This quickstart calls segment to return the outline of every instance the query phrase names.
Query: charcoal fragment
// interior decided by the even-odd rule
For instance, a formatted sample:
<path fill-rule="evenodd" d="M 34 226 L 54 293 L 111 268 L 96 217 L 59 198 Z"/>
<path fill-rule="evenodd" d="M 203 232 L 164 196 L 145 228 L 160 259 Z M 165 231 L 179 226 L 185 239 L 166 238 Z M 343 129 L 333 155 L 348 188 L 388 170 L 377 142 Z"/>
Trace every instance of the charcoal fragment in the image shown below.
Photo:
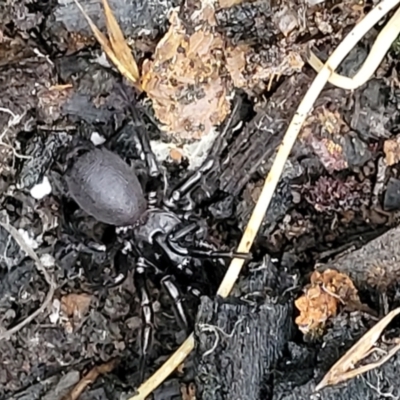
<path fill-rule="evenodd" d="M 400 209 L 400 180 L 392 177 L 389 180 L 386 191 L 384 197 L 384 209 L 389 211 L 398 210 Z"/>

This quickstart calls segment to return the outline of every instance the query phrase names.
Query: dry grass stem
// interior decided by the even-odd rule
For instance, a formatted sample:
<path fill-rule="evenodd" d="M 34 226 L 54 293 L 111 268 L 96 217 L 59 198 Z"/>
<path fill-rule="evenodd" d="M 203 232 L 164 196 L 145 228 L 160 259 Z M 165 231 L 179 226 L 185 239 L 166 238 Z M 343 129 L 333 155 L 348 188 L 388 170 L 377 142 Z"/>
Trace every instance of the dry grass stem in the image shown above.
<path fill-rule="evenodd" d="M 400 8 L 392 17 L 379 34 L 367 58 L 356 75 L 352 78 L 345 77 L 334 72 L 329 79 L 330 83 L 340 88 L 350 90 L 354 90 L 360 87 L 368 81 L 373 75 L 394 42 L 397 38 L 400 32 Z M 318 72 L 321 70 L 324 64 L 320 60 L 311 50 L 307 62 Z"/>
<path fill-rule="evenodd" d="M 103 0 L 103 4 L 105 12 L 107 30 L 110 38 L 109 40 L 96 26 L 84 10 L 78 0 L 74 0 L 77 6 L 84 16 L 88 23 L 94 35 L 106 54 L 121 74 L 139 89 L 139 79 L 140 77 L 138 67 L 129 47 L 126 42 L 122 31 L 108 4 L 107 0 Z"/>
<path fill-rule="evenodd" d="M 292 120 L 284 137 L 273 165 L 265 181 L 263 188 L 240 243 L 237 251 L 244 253 L 249 251 L 257 234 L 270 203 L 288 157 L 304 122 L 320 93 L 331 75 L 348 54 L 367 32 L 383 17 L 398 4 L 400 0 L 385 0 L 380 3 L 358 23 L 339 45 L 319 72 L 299 106 Z M 194 344 L 193 333 L 188 338 L 157 372 L 139 387 L 137 394 L 128 400 L 143 400 L 168 377 L 187 356 L 192 351 Z M 224 297 L 228 296 L 234 285 L 244 264 L 244 259 L 233 259 L 218 291 L 218 295 Z"/>

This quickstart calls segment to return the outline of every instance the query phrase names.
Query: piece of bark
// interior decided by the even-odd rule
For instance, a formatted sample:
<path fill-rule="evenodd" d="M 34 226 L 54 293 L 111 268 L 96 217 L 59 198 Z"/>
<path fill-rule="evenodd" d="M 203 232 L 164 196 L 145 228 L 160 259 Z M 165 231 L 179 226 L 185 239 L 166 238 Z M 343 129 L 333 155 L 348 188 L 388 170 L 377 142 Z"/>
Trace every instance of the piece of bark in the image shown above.
<path fill-rule="evenodd" d="M 228 147 L 228 154 L 221 163 L 223 169 L 219 176 L 219 189 L 234 196 L 238 195 L 253 176 L 257 172 L 264 174 L 270 169 L 276 150 L 280 144 L 294 112 L 308 88 L 310 81 L 310 77 L 302 73 L 285 80 L 264 106 L 260 107 L 255 117 L 244 127 L 242 131 Z M 281 104 L 285 104 L 284 108 Z"/>
<path fill-rule="evenodd" d="M 338 256 L 328 263 L 319 265 L 317 269 L 322 269 L 332 268 L 349 275 L 358 288 L 362 290 L 371 290 L 376 289 L 379 291 L 385 291 L 397 284 L 400 278 L 400 249 L 398 244 L 400 240 L 400 228 L 398 227 L 392 229 L 366 244 L 360 248 L 352 252 L 348 252 Z"/>
<path fill-rule="evenodd" d="M 168 12 L 180 4 L 175 0 L 169 0 L 161 2 L 150 0 L 151 1 L 137 0 L 109 0 L 108 3 L 126 38 L 133 38 L 146 37 L 150 39 L 154 39 L 165 32 L 167 28 L 168 18 Z M 54 10 L 52 17 L 47 20 L 46 25 L 53 40 L 59 42 L 59 37 L 67 34 L 83 37 L 93 37 L 92 33 L 88 24 L 81 12 L 78 8 L 74 0 L 60 0 Z M 80 3 L 87 14 L 101 31 L 106 32 L 105 17 L 102 1 L 94 0 L 80 0 Z"/>
<path fill-rule="evenodd" d="M 367 373 L 343 384 L 336 386 L 328 387 L 319 392 L 315 393 L 314 388 L 319 381 L 311 381 L 304 385 L 286 392 L 284 395 L 280 392 L 276 391 L 272 400 L 297 400 L 299 399 L 306 400 L 375 400 L 389 398 L 396 399 L 399 395 L 399 377 L 397 373 L 400 363 L 400 358 L 397 354 L 387 363 L 380 368 Z"/>

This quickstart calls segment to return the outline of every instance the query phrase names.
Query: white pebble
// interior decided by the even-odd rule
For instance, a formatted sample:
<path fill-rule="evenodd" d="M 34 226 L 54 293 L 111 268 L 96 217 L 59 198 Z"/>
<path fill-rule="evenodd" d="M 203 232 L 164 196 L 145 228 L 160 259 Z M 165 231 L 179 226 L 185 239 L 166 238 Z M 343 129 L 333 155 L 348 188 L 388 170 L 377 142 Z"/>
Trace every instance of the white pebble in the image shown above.
<path fill-rule="evenodd" d="M 91 140 L 94 145 L 97 146 L 102 144 L 105 143 L 106 139 L 97 132 L 93 132 L 91 135 Z"/>
<path fill-rule="evenodd" d="M 55 259 L 49 254 L 43 254 L 40 258 L 41 263 L 46 267 L 53 267 L 55 264 Z"/>
<path fill-rule="evenodd" d="M 42 181 L 42 182 L 35 185 L 30 191 L 31 196 L 36 199 L 39 200 L 50 194 L 52 192 L 52 188 L 48 178 L 45 176 Z"/>

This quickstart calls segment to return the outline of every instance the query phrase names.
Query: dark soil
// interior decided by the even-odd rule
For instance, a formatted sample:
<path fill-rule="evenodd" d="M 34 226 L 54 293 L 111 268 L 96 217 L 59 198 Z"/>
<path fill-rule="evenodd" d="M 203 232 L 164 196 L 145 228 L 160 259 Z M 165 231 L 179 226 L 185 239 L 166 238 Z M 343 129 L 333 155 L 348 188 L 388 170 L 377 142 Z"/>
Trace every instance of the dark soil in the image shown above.
<path fill-rule="evenodd" d="M 400 96 L 397 43 L 393 45 L 373 79 L 352 93 L 327 85 L 318 99 L 291 154 L 252 251 L 252 256 L 229 300 L 214 298 L 229 261 L 209 259 L 196 260 L 193 278 L 175 276 L 174 280 L 183 293 L 191 331 L 195 331 L 197 347 L 186 362 L 154 394 L 154 399 L 188 399 L 187 388 L 195 384 L 196 399 L 375 399 L 399 397 L 398 354 L 380 368 L 314 395 L 313 390 L 332 365 L 380 318 L 400 304 L 399 240 L 400 182 L 399 153 Z M 137 96 L 133 89 L 107 61 L 73 0 L 7 0 L 0 3 L 0 221 L 13 226 L 36 254 L 56 286 L 46 310 L 12 335 L 2 335 L 41 307 L 49 291 L 49 283 L 18 242 L 0 225 L 0 400 L 60 400 L 92 368 L 116 359 L 116 367 L 99 377 L 81 395 L 80 400 L 126 400 L 142 382 L 140 365 L 142 321 L 140 293 L 135 276 L 137 258 L 132 250 L 132 231 L 102 224 L 82 211 L 69 195 L 64 179 L 69 151 L 80 143 L 101 136 L 115 153 L 134 166 L 143 189 L 169 192 L 199 164 L 194 153 L 179 160 L 165 156 L 160 162 L 165 175 L 162 183 L 152 180 L 134 142 L 131 107 Z M 209 232 L 208 241 L 218 249 L 232 250 L 237 246 L 291 118 L 316 74 L 303 60 L 308 46 L 313 46 L 324 60 L 371 6 L 349 0 L 321 2 L 260 2 L 223 2 L 215 8 L 215 31 L 233 48 L 243 49 L 244 63 L 236 75 L 224 69 L 223 81 L 239 102 L 219 146 L 211 146 L 206 155 L 218 161 L 203 177 L 201 188 L 192 195 L 200 217 Z M 140 66 L 150 57 L 169 28 L 169 12 L 176 7 L 187 31 L 194 30 L 193 16 L 201 8 L 199 1 L 108 0 Z M 357 289 L 364 309 L 340 309 L 317 336 L 303 334 L 295 322 L 299 312 L 294 306 L 315 269 L 322 271 L 331 268 L 348 275 Z M 184 341 L 187 333 L 178 324 L 171 299 L 155 275 L 149 272 L 147 282 L 154 313 L 154 339 L 144 372 L 147 379 Z M 140 95 L 137 105 L 155 149 L 190 146 L 198 139 L 179 138 L 164 132 L 146 95 Z M 339 67 L 338 72 L 349 77 L 362 65 L 382 25 L 368 34 Z M 105 33 L 105 20 L 101 1 L 81 0 L 82 6 L 100 29 Z M 50 188 L 45 196 L 35 194 L 47 181 Z M 396 336 L 398 325 L 391 324 L 390 336 Z"/>

